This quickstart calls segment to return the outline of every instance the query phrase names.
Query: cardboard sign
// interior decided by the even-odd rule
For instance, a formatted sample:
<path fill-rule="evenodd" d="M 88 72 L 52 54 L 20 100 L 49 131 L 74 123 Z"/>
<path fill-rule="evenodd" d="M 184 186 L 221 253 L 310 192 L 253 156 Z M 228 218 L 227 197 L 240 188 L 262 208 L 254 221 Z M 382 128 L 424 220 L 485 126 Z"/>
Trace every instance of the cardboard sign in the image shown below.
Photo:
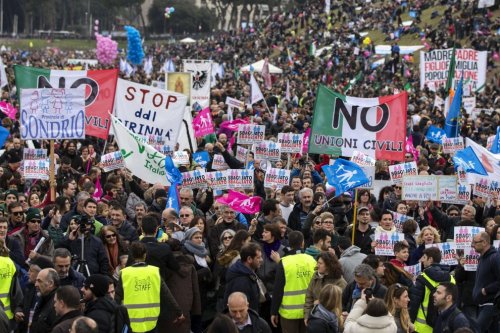
<path fill-rule="evenodd" d="M 238 145 L 236 149 L 236 156 L 235 156 L 240 162 L 244 163 L 246 162 L 246 158 L 249 150 L 245 148 Z"/>
<path fill-rule="evenodd" d="M 448 154 L 452 154 L 459 150 L 465 149 L 464 148 L 464 142 L 463 137 L 457 137 L 451 138 L 443 137 L 442 140 L 443 149 L 443 153 Z"/>
<path fill-rule="evenodd" d="M 228 180 L 228 184 L 229 188 L 233 189 L 238 188 L 247 189 L 253 189 L 254 185 L 254 172 L 250 170 L 242 169 L 227 169 Z"/>
<path fill-rule="evenodd" d="M 23 160 L 43 160 L 47 159 L 47 149 L 38 149 L 24 148 L 23 151 Z"/>
<path fill-rule="evenodd" d="M 281 169 L 273 168 L 268 168 L 265 175 L 264 186 L 264 187 L 271 188 L 275 187 L 276 189 L 280 189 L 284 186 L 290 184 L 290 170 Z"/>
<path fill-rule="evenodd" d="M 394 256 L 394 244 L 400 241 L 404 241 L 404 234 L 396 232 L 385 232 L 375 231 L 375 240 L 376 244 L 375 249 L 375 254 L 383 256 Z"/>
<path fill-rule="evenodd" d="M 204 170 L 193 170 L 195 171 L 191 171 L 182 173 L 183 179 L 182 184 L 183 189 L 184 187 L 192 189 L 202 189 L 207 187 L 207 181 Z"/>
<path fill-rule="evenodd" d="M 173 160 L 174 164 L 179 165 L 188 165 L 190 164 L 189 159 L 189 154 L 185 151 L 175 151 L 173 154 Z"/>
<path fill-rule="evenodd" d="M 266 140 L 254 145 L 255 159 L 260 160 L 264 159 L 272 161 L 276 161 L 281 159 L 281 145 L 272 141 L 268 141 Z"/>
<path fill-rule="evenodd" d="M 473 239 L 474 236 L 481 232 L 485 230 L 484 228 L 468 226 L 454 226 L 454 239 L 455 245 L 457 249 L 466 249 L 471 248 Z"/>
<path fill-rule="evenodd" d="M 398 232 L 403 232 L 403 225 L 405 221 L 411 218 L 412 217 L 395 212 L 392 211 L 393 215 L 393 222 L 395 227 Z"/>
<path fill-rule="evenodd" d="M 405 176 L 402 183 L 403 191 L 402 196 L 403 200 L 414 200 L 418 201 L 437 200 L 438 196 L 438 182 L 436 176 Z"/>
<path fill-rule="evenodd" d="M 223 171 L 207 172 L 206 171 L 205 176 L 207 180 L 211 185 L 212 189 L 215 191 L 221 190 L 225 190 L 229 189 L 227 171 L 225 170 Z"/>
<path fill-rule="evenodd" d="M 450 266 L 459 264 L 456 258 L 456 247 L 454 242 L 446 242 L 444 243 L 440 243 L 428 244 L 427 243 L 426 248 L 431 247 L 438 247 L 442 254 L 442 258 L 440 264 L 445 265 L 450 265 Z"/>
<path fill-rule="evenodd" d="M 464 249 L 464 270 L 467 271 L 476 271 L 479 261 L 480 254 L 476 252 L 473 248 L 466 248 L 468 249 Z"/>
<path fill-rule="evenodd" d="M 438 195 L 439 201 L 449 201 L 456 200 L 458 196 L 457 177 L 455 176 L 438 176 Z"/>
<path fill-rule="evenodd" d="M 227 163 L 225 161 L 222 155 L 218 154 L 215 154 L 213 158 L 212 165 L 212 169 L 217 170 L 224 170 L 229 169 L 229 167 Z"/>
<path fill-rule="evenodd" d="M 352 157 L 351 156 L 351 161 L 361 166 L 375 166 L 375 164 L 376 160 L 372 157 L 368 155 L 358 151 L 354 151 Z"/>
<path fill-rule="evenodd" d="M 107 172 L 118 169 L 125 168 L 125 163 L 122 155 L 120 151 L 118 151 L 107 154 L 101 156 L 101 162 L 102 168 L 104 172 Z"/>
<path fill-rule="evenodd" d="M 291 153 L 293 154 L 302 152 L 302 148 L 304 140 L 304 134 L 284 133 L 279 133 L 278 136 L 278 141 L 281 145 L 281 152 L 286 153 Z"/>
<path fill-rule="evenodd" d="M 44 160 L 24 160 L 23 167 L 23 174 L 25 179 L 30 179 L 49 180 L 49 175 L 50 161 L 46 159 Z"/>
<path fill-rule="evenodd" d="M 421 267 L 421 263 L 417 263 L 417 264 L 410 266 L 404 266 L 404 270 L 409 273 L 415 277 L 417 276 L 422 272 Z"/>
<path fill-rule="evenodd" d="M 389 166 L 389 171 L 391 180 L 393 184 L 401 184 L 402 180 L 404 176 L 416 176 L 418 173 L 416 162 L 412 161 L 412 162 L 398 164 Z"/>
<path fill-rule="evenodd" d="M 238 125 L 238 144 L 250 144 L 259 143 L 265 139 L 265 125 L 243 124 Z"/>

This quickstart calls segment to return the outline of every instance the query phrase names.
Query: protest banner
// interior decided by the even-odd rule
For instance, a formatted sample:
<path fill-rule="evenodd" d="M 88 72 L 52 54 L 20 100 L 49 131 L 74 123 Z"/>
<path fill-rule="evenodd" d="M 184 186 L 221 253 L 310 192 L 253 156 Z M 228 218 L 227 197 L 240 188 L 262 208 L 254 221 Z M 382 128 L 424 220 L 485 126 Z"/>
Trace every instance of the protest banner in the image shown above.
<path fill-rule="evenodd" d="M 407 107 L 407 93 L 403 92 L 397 95 L 383 96 L 376 98 L 360 98 L 345 96 L 330 90 L 321 84 L 318 88 L 314 111 L 314 115 L 309 143 L 309 153 L 325 154 L 351 157 L 355 150 L 374 157 L 378 160 L 382 159 L 400 161 L 404 160 L 405 131 L 401 129 L 406 127 Z"/>
<path fill-rule="evenodd" d="M 490 198 L 492 194 L 491 191 L 490 179 L 487 177 L 479 176 L 475 176 L 475 181 L 473 187 L 473 192 L 475 196 L 478 196 L 486 199 Z"/>
<path fill-rule="evenodd" d="M 259 143 L 265 139 L 265 125 L 243 124 L 238 125 L 238 144 L 250 144 Z"/>
<path fill-rule="evenodd" d="M 408 266 L 404 266 L 404 270 L 409 273 L 413 276 L 415 277 L 419 275 L 422 272 L 421 267 L 422 266 L 421 263 L 419 263 L 414 265 Z"/>
<path fill-rule="evenodd" d="M 137 139 L 136 135 L 128 130 L 116 117 L 111 116 L 113 131 L 126 166 L 132 173 L 132 174 L 145 181 L 152 184 L 159 183 L 165 186 L 171 185 L 166 178 L 165 163 L 165 156 L 156 150 L 152 146 L 143 143 Z"/>
<path fill-rule="evenodd" d="M 281 189 L 282 187 L 290 184 L 290 170 L 281 169 L 273 168 L 268 168 L 265 175 L 264 182 L 264 187 L 271 188 L 275 187 L 277 189 Z"/>
<path fill-rule="evenodd" d="M 191 73 L 192 78 L 191 93 L 191 106 L 195 103 L 208 106 L 210 97 L 210 82 L 212 66 L 212 60 L 199 60 L 183 59 L 183 70 L 186 72 Z"/>
<path fill-rule="evenodd" d="M 150 145 L 154 146 L 157 145 L 163 145 L 165 144 L 165 140 L 163 136 L 159 135 L 148 135 L 144 138 L 146 138 L 146 142 Z"/>
<path fill-rule="evenodd" d="M 462 103 L 463 107 L 469 115 L 472 111 L 473 111 L 476 106 L 476 97 L 465 97 L 462 99 Z"/>
<path fill-rule="evenodd" d="M 415 176 L 418 174 L 418 170 L 417 165 L 415 161 L 404 163 L 394 165 L 390 165 L 389 168 L 390 177 L 393 184 L 401 184 L 404 176 Z"/>
<path fill-rule="evenodd" d="M 436 176 L 404 176 L 402 183 L 402 191 L 403 189 L 402 198 L 404 200 L 414 200 L 418 201 L 437 200 L 438 196 L 438 182 Z"/>
<path fill-rule="evenodd" d="M 32 88 L 65 88 L 70 89 L 81 87 L 86 91 L 85 98 L 85 134 L 91 136 L 107 140 L 111 124 L 110 119 L 110 114 L 113 110 L 118 69 L 102 70 L 75 71 L 71 70 L 54 70 L 16 65 L 14 67 L 17 91 L 19 92 L 23 89 Z"/>
<path fill-rule="evenodd" d="M 363 153 L 358 151 L 353 151 L 352 158 L 351 156 L 351 161 L 361 166 L 375 166 L 375 164 L 376 160 L 374 158 Z"/>
<path fill-rule="evenodd" d="M 427 244 L 425 246 L 426 248 L 433 247 L 438 247 L 441 252 L 442 256 L 440 264 L 445 265 L 457 265 L 458 263 L 456 256 L 456 248 L 455 243 L 451 242 L 443 242 L 445 243 L 441 243 Z"/>
<path fill-rule="evenodd" d="M 495 0 L 479 0 L 478 3 L 478 7 L 476 8 L 483 8 L 490 7 L 495 5 Z"/>
<path fill-rule="evenodd" d="M 236 108 L 243 111 L 245 103 L 244 102 L 234 98 L 228 97 L 226 97 L 226 99 L 225 104 L 230 108 Z"/>
<path fill-rule="evenodd" d="M 22 140 L 31 139 L 52 139 L 56 140 L 69 139 L 85 139 L 85 90 L 82 86 L 77 89 L 21 89 L 21 104 L 20 117 L 21 125 L 20 132 Z"/>
<path fill-rule="evenodd" d="M 47 149 L 26 148 L 25 148 L 23 150 L 23 160 L 43 160 L 47 159 Z"/>
<path fill-rule="evenodd" d="M 456 61 L 454 77 L 452 88 L 456 89 L 461 78 L 465 81 L 469 80 L 473 92 L 486 84 L 487 55 L 487 51 L 478 51 L 471 49 L 455 49 L 455 59 Z M 436 91 L 441 87 L 446 85 L 450 64 L 453 54 L 453 49 L 437 49 L 427 52 L 420 51 L 420 89 L 423 89 L 426 84 L 431 91 Z"/>
<path fill-rule="evenodd" d="M 375 255 L 388 256 L 394 256 L 394 244 L 400 241 L 404 241 L 404 234 L 402 233 L 395 232 L 375 231 L 375 237 L 374 241 L 376 242 L 375 251 Z"/>
<path fill-rule="evenodd" d="M 166 72 L 165 74 L 166 90 L 174 92 L 183 95 L 187 97 L 187 105 L 192 105 L 191 102 L 192 73 L 182 72 Z"/>
<path fill-rule="evenodd" d="M 409 216 L 395 212 L 396 211 L 391 211 L 393 215 L 393 222 L 395 229 L 396 227 L 397 232 L 403 232 L 403 225 L 405 221 L 411 218 Z"/>
<path fill-rule="evenodd" d="M 104 172 L 107 172 L 117 169 L 125 168 L 125 163 L 122 155 L 120 151 L 118 151 L 107 154 L 101 156 L 101 168 L 102 168 Z"/>
<path fill-rule="evenodd" d="M 255 159 L 260 160 L 265 159 L 271 161 L 275 161 L 280 160 L 281 156 L 281 144 L 266 140 L 254 145 Z"/>
<path fill-rule="evenodd" d="M 198 113 L 198 114 L 193 120 L 193 127 L 195 134 L 196 138 L 200 137 L 204 137 L 204 136 L 209 134 L 214 133 L 215 129 L 214 130 L 214 125 L 210 111 L 211 110 L 207 107 Z"/>
<path fill-rule="evenodd" d="M 212 169 L 217 170 L 224 170 L 229 169 L 229 167 L 227 163 L 225 161 L 222 155 L 218 154 L 214 154 L 212 164 Z"/>
<path fill-rule="evenodd" d="M 204 151 L 201 152 L 193 153 L 192 157 L 193 157 L 194 162 L 201 166 L 202 168 L 206 168 L 206 166 L 210 161 L 210 157 L 208 152 Z"/>
<path fill-rule="evenodd" d="M 158 151 L 164 155 L 171 155 L 173 154 L 173 150 L 171 146 L 163 144 L 164 145 L 153 145 L 154 149 Z"/>
<path fill-rule="evenodd" d="M 182 175 L 183 176 L 182 185 L 183 188 L 198 189 L 202 189 L 207 188 L 207 181 L 206 177 L 205 172 L 204 170 L 195 170 L 193 171 L 183 172 Z"/>
<path fill-rule="evenodd" d="M 231 189 L 239 188 L 246 189 L 253 189 L 254 183 L 254 172 L 250 170 L 242 169 L 227 169 L 228 181 L 228 187 Z"/>
<path fill-rule="evenodd" d="M 179 165 L 190 165 L 189 154 L 185 151 L 174 151 L 172 157 L 174 164 Z"/>
<path fill-rule="evenodd" d="M 454 226 L 454 240 L 456 249 L 466 249 L 472 247 L 472 241 L 474 236 L 481 232 L 485 230 L 484 228 L 468 226 Z"/>
<path fill-rule="evenodd" d="M 281 146 L 281 152 L 284 153 L 291 153 L 293 154 L 302 152 L 302 148 L 304 139 L 304 134 L 284 133 L 279 133 L 278 136 L 278 142 Z"/>
<path fill-rule="evenodd" d="M 205 175 L 207 181 L 210 182 L 211 186 L 214 191 L 219 190 L 225 190 L 229 189 L 228 183 L 228 179 L 227 170 L 223 170 L 225 171 L 206 172 Z"/>
<path fill-rule="evenodd" d="M 443 149 L 443 153 L 448 154 L 452 154 L 459 150 L 465 149 L 464 148 L 464 142 L 463 137 L 457 137 L 451 138 L 443 137 L 442 140 Z"/>
<path fill-rule="evenodd" d="M 25 179 L 30 179 L 49 180 L 49 171 L 50 163 L 48 159 L 41 160 L 23 160 L 23 175 Z"/>
<path fill-rule="evenodd" d="M 236 156 L 235 156 L 240 162 L 245 163 L 247 158 L 247 155 L 249 150 L 245 148 L 238 145 L 236 149 Z"/>
<path fill-rule="evenodd" d="M 457 178 L 456 176 L 437 176 L 438 184 L 438 200 L 443 202 L 447 202 L 457 200 L 458 195 Z"/>
<path fill-rule="evenodd" d="M 148 137 L 150 135 L 161 136 L 164 140 L 164 144 L 174 147 L 177 143 L 187 100 L 187 96 L 173 92 L 164 90 L 141 84 L 119 79 L 117 84 L 114 115 L 132 132 L 139 135 Z"/>
<path fill-rule="evenodd" d="M 464 262 L 463 266 L 465 271 L 476 271 L 479 261 L 480 254 L 475 251 L 474 249 L 469 247 L 469 248 L 464 249 Z"/>

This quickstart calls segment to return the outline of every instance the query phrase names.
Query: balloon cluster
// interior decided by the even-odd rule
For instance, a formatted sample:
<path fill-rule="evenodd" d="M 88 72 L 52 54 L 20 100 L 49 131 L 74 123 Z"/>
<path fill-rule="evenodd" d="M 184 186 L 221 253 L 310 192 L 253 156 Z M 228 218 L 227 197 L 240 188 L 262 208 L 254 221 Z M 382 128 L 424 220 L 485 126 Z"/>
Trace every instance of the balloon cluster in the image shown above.
<path fill-rule="evenodd" d="M 118 42 L 114 41 L 109 37 L 102 36 L 98 33 L 95 34 L 97 43 L 96 48 L 96 55 L 97 59 L 101 64 L 108 65 L 113 64 L 118 54 Z"/>
<path fill-rule="evenodd" d="M 97 34 L 98 34 L 99 30 L 99 20 L 96 19 L 94 23 L 95 23 L 94 28 L 94 33 Z"/>
<path fill-rule="evenodd" d="M 144 52 L 142 46 L 142 42 L 140 34 L 138 30 L 131 26 L 124 26 L 127 33 L 128 44 L 127 59 L 134 65 L 141 65 L 144 57 Z"/>
<path fill-rule="evenodd" d="M 175 9 L 174 7 L 167 7 L 166 6 L 165 11 L 164 15 L 166 19 L 170 18 L 170 15 L 174 13 Z"/>

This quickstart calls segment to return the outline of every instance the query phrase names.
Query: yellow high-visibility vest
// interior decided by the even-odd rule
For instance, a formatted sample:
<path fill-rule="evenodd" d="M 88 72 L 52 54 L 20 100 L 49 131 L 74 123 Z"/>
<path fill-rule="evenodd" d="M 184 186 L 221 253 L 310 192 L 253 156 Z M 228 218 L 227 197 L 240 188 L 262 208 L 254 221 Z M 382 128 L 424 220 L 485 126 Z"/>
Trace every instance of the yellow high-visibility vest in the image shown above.
<path fill-rule="evenodd" d="M 5 313 L 9 319 L 13 319 L 13 310 L 11 307 L 11 300 L 9 295 L 14 277 L 16 272 L 16 268 L 14 262 L 8 257 L 0 257 L 0 301 L 3 306 Z"/>
<path fill-rule="evenodd" d="M 153 330 L 156 326 L 160 311 L 160 303 L 161 279 L 158 267 L 152 266 L 144 266 L 142 267 L 133 266 L 125 268 L 121 271 L 121 275 L 124 295 L 123 304 L 127 309 L 131 328 L 133 332 L 145 332 Z"/>
<path fill-rule="evenodd" d="M 286 319 L 304 319 L 304 307 L 307 288 L 314 274 L 316 262 L 312 256 L 305 254 L 296 254 L 282 258 L 285 275 L 285 284 L 283 296 L 279 311 L 280 316 Z"/>
<path fill-rule="evenodd" d="M 425 292 L 424 297 L 418 311 L 416 319 L 414 324 L 416 332 L 421 333 L 433 333 L 433 327 L 429 326 L 426 321 L 428 307 L 429 301 L 432 301 L 429 288 L 425 286 Z M 440 283 L 433 280 L 424 272 L 421 276 L 428 281 L 435 289 Z M 455 280 L 453 276 L 450 275 L 450 282 L 455 285 Z"/>

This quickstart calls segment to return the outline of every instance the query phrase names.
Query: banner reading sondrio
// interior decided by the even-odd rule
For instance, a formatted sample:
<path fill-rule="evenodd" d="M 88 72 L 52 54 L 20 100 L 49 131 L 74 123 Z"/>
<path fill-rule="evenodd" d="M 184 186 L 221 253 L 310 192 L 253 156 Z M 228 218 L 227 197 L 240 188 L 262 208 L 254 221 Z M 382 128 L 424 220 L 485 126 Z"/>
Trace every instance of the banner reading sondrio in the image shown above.
<path fill-rule="evenodd" d="M 476 91 L 479 87 L 482 89 L 486 81 L 487 55 L 487 51 L 478 51 L 471 49 L 456 49 L 455 56 L 456 62 L 453 86 L 455 90 L 463 74 L 464 82 L 464 86 L 470 85 L 472 91 Z M 453 53 L 453 49 L 439 49 L 428 52 L 420 52 L 420 89 L 424 89 L 424 85 L 428 86 L 430 90 L 435 91 L 446 84 L 449 68 Z"/>

